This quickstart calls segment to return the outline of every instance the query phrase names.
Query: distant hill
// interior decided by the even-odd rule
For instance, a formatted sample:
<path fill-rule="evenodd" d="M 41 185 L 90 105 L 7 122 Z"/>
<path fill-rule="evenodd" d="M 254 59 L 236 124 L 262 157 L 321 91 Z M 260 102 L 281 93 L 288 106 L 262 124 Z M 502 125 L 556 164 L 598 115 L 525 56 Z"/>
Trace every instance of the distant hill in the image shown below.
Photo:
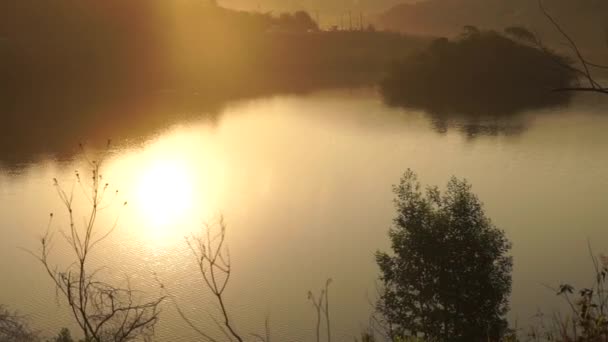
<path fill-rule="evenodd" d="M 423 40 L 390 33 L 366 31 L 317 32 L 316 24 L 308 14 L 301 12 L 280 15 L 229 9 L 212 0 L 108 0 L 88 2 L 69 0 L 22 0 L 18 1 L 0 1 L 0 13 L 8 13 L 0 23 L 0 96 L 10 97 L 9 92 L 31 92 L 34 86 L 41 91 L 70 89 L 76 91 L 97 86 L 109 91 L 128 92 L 133 90 L 177 88 L 200 89 L 204 85 L 210 91 L 216 91 L 224 86 L 231 91 L 256 89 L 271 85 L 296 84 L 296 74 L 302 82 L 308 82 L 313 70 L 319 78 L 343 79 L 345 74 L 379 74 L 388 62 L 421 45 Z M 333 78 L 328 75 L 336 72 L 343 73 Z"/>
<path fill-rule="evenodd" d="M 340 17 L 344 14 L 346 22 L 346 15 L 350 10 L 353 15 L 353 25 L 358 25 L 360 13 L 364 15 L 366 21 L 391 7 L 409 1 L 407 0 L 216 0 L 220 6 L 228 8 L 252 11 L 272 12 L 276 13 L 303 10 L 309 11 L 314 15 L 318 14 L 320 19 L 321 25 L 325 27 L 333 25 L 339 25 Z"/>
<path fill-rule="evenodd" d="M 417 34 L 440 36 L 454 36 L 461 32 L 463 25 L 473 25 L 485 29 L 502 29 L 508 26 L 518 25 L 526 27 L 535 32 L 544 40 L 554 44 L 562 40 L 542 14 L 536 0 L 427 0 L 414 3 L 403 3 L 392 7 L 380 15 L 377 20 L 377 25 L 381 28 Z M 582 45 L 588 48 L 597 48 L 602 47 L 608 49 L 608 0 L 544 0 L 545 6 L 574 38 Z"/>
<path fill-rule="evenodd" d="M 218 0 L 217 3 L 222 7 L 250 10 L 255 10 L 260 9 L 264 11 L 291 11 L 303 9 L 325 11 L 335 13 L 344 12 L 349 10 L 362 9 L 379 12 L 385 10 L 390 7 L 401 3 L 408 2 L 403 0 Z"/>

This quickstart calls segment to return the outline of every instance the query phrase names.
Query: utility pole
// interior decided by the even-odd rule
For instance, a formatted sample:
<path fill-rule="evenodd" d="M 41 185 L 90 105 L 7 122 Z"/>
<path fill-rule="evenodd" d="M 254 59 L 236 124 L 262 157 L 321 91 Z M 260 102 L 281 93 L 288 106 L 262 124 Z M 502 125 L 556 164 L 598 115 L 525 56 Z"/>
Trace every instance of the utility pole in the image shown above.
<path fill-rule="evenodd" d="M 364 31 L 363 19 L 363 15 L 361 11 L 360 13 L 360 31 Z"/>
<path fill-rule="evenodd" d="M 349 17 L 350 27 L 350 31 L 353 31 L 353 26 L 352 15 L 352 11 L 349 10 Z"/>

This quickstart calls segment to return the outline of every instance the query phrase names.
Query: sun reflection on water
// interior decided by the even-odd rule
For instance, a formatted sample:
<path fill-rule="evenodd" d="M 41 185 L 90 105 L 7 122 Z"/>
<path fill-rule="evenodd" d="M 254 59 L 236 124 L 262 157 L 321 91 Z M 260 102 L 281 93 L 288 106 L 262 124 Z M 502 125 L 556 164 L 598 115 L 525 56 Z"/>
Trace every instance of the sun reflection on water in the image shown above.
<path fill-rule="evenodd" d="M 156 233 L 165 232 L 169 227 L 180 224 L 190 216 L 194 206 L 194 182 L 190 167 L 185 160 L 175 159 L 158 159 L 152 161 L 147 165 L 141 168 L 142 172 L 137 181 L 135 204 L 140 214 L 144 218 L 146 225 Z"/>
<path fill-rule="evenodd" d="M 109 163 L 108 179 L 118 179 L 117 186 L 128 202 L 128 210 L 119 225 L 127 227 L 131 239 L 142 242 L 142 246 L 170 248 L 182 246 L 184 237 L 200 230 L 202 224 L 222 212 L 218 209 L 226 192 L 226 184 L 225 179 L 230 173 L 214 139 L 214 134 L 206 130 L 206 125 L 178 126 L 163 136 L 148 142 L 144 146 L 131 147 Z"/>

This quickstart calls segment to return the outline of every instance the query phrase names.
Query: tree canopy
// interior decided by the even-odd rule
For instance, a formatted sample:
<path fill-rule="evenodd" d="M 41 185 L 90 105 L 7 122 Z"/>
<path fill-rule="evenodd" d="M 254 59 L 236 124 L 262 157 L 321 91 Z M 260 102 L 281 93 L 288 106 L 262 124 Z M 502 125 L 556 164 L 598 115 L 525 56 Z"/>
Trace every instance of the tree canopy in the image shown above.
<path fill-rule="evenodd" d="M 392 244 L 393 253 L 377 252 L 376 259 L 381 271 L 382 290 L 377 309 L 389 324 L 393 338 L 416 336 L 432 341 L 495 341 L 505 334 L 508 326 L 505 318 L 511 286 L 512 257 L 508 256 L 511 246 L 504 233 L 496 227 L 486 215 L 480 201 L 471 191 L 471 186 L 467 181 L 454 178 L 450 180 L 444 194 L 436 187 L 429 187 L 424 194 L 416 175 L 409 169 L 394 188 L 397 215 L 389 234 Z"/>
<path fill-rule="evenodd" d="M 466 26 L 462 35 L 457 39 L 438 38 L 428 48 L 394 63 L 381 85 L 383 95 L 390 104 L 424 109 L 437 113 L 449 113 L 475 115 L 503 115 L 514 114 L 523 110 L 563 104 L 569 99 L 569 95 L 554 90 L 570 86 L 577 77 L 567 59 L 536 44 L 534 35 L 522 28 L 509 27 L 504 34 L 494 31 L 482 31 L 473 26 Z"/>

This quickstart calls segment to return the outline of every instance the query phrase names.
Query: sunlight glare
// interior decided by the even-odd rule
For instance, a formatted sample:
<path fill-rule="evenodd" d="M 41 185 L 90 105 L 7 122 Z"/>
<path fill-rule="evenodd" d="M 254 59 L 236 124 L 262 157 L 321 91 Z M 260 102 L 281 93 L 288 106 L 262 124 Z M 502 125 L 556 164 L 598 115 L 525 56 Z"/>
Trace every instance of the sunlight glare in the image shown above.
<path fill-rule="evenodd" d="M 157 230 L 178 224 L 188 218 L 189 213 L 193 207 L 193 179 L 187 164 L 183 161 L 177 160 L 156 160 L 144 169 L 143 174 L 139 181 L 137 193 L 137 205 L 148 224 L 153 228 Z"/>

